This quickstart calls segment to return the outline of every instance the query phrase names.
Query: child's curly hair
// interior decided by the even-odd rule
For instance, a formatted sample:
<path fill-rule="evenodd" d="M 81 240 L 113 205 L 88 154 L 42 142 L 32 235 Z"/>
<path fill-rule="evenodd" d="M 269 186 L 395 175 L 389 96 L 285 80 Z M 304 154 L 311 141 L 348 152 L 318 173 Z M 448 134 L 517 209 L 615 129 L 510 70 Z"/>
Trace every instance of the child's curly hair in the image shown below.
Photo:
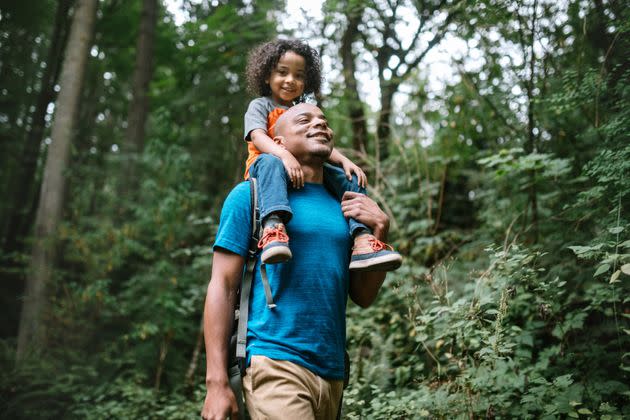
<path fill-rule="evenodd" d="M 305 96 L 312 93 L 316 95 L 320 94 L 321 80 L 321 68 L 319 56 L 316 50 L 299 40 L 275 40 L 260 45 L 256 47 L 249 53 L 246 71 L 246 75 L 248 90 L 253 94 L 257 96 L 268 96 L 272 94 L 269 85 L 266 81 L 270 76 L 282 55 L 288 51 L 291 51 L 301 56 L 305 59 L 305 85 L 302 97 L 297 100 L 301 102 Z"/>

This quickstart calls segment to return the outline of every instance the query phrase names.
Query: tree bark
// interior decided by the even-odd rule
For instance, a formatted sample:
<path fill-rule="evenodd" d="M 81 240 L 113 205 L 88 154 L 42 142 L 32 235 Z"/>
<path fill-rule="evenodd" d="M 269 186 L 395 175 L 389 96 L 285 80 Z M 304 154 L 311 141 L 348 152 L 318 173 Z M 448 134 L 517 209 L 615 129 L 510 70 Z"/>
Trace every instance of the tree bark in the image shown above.
<path fill-rule="evenodd" d="M 69 12 L 72 0 L 59 0 L 56 15 L 54 27 L 46 63 L 46 68 L 41 80 L 41 87 L 32 117 L 32 125 L 30 130 L 27 134 L 18 175 L 14 183 L 14 199 L 11 213 L 8 219 L 8 228 L 3 247 L 7 254 L 22 247 L 19 242 L 28 233 L 28 229 L 32 224 L 32 214 L 33 201 L 36 189 L 36 179 L 37 163 L 40 153 L 40 147 L 45 128 L 45 120 L 48 104 L 53 101 L 55 95 L 54 86 L 59 75 L 59 66 L 63 53 L 68 30 Z"/>
<path fill-rule="evenodd" d="M 128 182 L 134 183 L 137 157 L 142 151 L 144 147 L 146 121 L 149 110 L 149 100 L 148 91 L 153 72 L 153 53 L 158 4 L 157 0 L 143 0 L 143 6 L 141 15 L 139 35 L 138 35 L 135 67 L 133 79 L 133 96 L 128 111 L 126 138 L 126 144 L 129 157 L 126 170 Z M 128 185 L 123 189 L 128 189 Z"/>
<path fill-rule="evenodd" d="M 529 50 L 530 48 L 529 67 L 529 78 L 526 85 L 526 89 L 528 102 L 528 122 L 527 126 L 528 132 L 528 138 L 525 149 L 528 154 L 537 153 L 536 136 L 534 132 L 535 127 L 534 104 L 535 71 L 536 57 L 534 47 L 536 36 L 537 4 L 537 0 L 534 0 L 531 22 L 531 32 Z M 536 180 L 536 169 L 529 171 L 530 185 L 528 193 L 532 214 L 533 240 L 536 244 L 538 240 L 538 210 Z M 526 50 L 525 44 L 522 50 Z"/>
<path fill-rule="evenodd" d="M 18 362 L 33 348 L 40 348 L 45 335 L 42 316 L 46 308 L 46 286 L 50 282 L 55 256 L 55 235 L 60 221 L 66 182 L 64 175 L 68 160 L 72 136 L 76 121 L 76 111 L 80 96 L 95 20 L 98 0 L 78 0 L 76 6 L 60 78 L 60 92 L 58 97 L 54 121 L 52 126 L 51 143 L 45 165 L 37 210 L 31 260 L 26 283 L 26 291 L 21 316 L 18 336 L 17 355 Z"/>
<path fill-rule="evenodd" d="M 377 130 L 377 136 L 379 155 L 379 160 L 382 161 L 389 157 L 389 142 L 391 130 L 390 123 L 391 110 L 393 97 L 398 88 L 399 84 L 387 84 L 381 83 L 381 109 L 379 115 Z"/>
<path fill-rule="evenodd" d="M 355 74 L 356 70 L 354 54 L 352 50 L 352 45 L 359 33 L 358 26 L 362 18 L 363 10 L 349 10 L 347 14 L 348 23 L 341 40 L 341 47 L 340 51 L 343 68 L 343 73 L 345 84 L 345 94 L 349 104 L 349 113 L 351 120 L 352 129 L 353 149 L 357 151 L 365 153 L 367 146 L 367 127 L 365 115 L 363 107 L 358 91 L 358 85 Z"/>
<path fill-rule="evenodd" d="M 203 345 L 203 316 L 200 324 L 194 349 L 191 358 L 187 372 L 185 378 L 185 385 L 187 390 L 190 395 L 194 389 L 195 381 L 195 374 L 197 370 L 199 357 L 201 353 Z"/>

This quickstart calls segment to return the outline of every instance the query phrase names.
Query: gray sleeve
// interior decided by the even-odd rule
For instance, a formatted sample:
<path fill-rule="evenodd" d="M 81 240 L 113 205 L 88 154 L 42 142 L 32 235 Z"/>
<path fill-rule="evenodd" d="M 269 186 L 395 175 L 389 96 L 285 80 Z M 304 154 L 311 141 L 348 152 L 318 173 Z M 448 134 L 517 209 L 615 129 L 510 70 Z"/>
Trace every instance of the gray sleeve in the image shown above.
<path fill-rule="evenodd" d="M 267 120 L 269 112 L 268 102 L 263 98 L 257 98 L 250 102 L 250 103 L 244 117 L 244 139 L 249 142 L 250 138 L 250 133 L 255 129 L 263 129 L 266 133 L 267 129 Z"/>

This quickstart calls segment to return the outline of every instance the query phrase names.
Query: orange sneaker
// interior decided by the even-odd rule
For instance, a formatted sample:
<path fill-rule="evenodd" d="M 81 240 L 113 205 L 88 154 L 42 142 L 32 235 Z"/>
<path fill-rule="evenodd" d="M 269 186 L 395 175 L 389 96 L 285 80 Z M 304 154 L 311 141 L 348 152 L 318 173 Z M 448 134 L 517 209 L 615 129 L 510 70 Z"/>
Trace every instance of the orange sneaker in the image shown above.
<path fill-rule="evenodd" d="M 262 249 L 261 259 L 262 263 L 269 264 L 273 264 L 286 262 L 292 258 L 292 254 L 288 245 L 289 238 L 286 232 L 284 224 L 279 223 L 271 227 L 264 228 L 262 236 L 258 243 L 258 248 Z"/>
<path fill-rule="evenodd" d="M 353 251 L 349 268 L 353 271 L 393 271 L 399 268 L 402 263 L 402 256 L 389 245 L 379 240 L 373 234 L 364 234 L 356 237 L 354 241 Z"/>

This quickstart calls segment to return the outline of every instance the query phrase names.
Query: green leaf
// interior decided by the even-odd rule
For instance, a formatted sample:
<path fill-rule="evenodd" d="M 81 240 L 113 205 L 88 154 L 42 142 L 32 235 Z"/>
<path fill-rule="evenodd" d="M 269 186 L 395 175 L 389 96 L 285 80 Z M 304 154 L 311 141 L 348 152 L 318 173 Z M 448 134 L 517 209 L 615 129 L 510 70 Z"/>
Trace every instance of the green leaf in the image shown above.
<path fill-rule="evenodd" d="M 608 229 L 610 233 L 615 234 L 621 233 L 624 229 L 624 228 L 620 226 L 616 226 L 618 227 L 610 228 Z"/>
<path fill-rule="evenodd" d="M 630 275 L 630 263 L 629 263 L 622 265 L 620 268 L 621 272 L 622 272 L 627 275 Z"/>
<path fill-rule="evenodd" d="M 609 283 L 612 284 L 618 282 L 620 281 L 618 279 L 621 273 L 621 271 L 620 270 L 616 270 L 611 276 Z"/>
<path fill-rule="evenodd" d="M 600 265 L 594 274 L 593 277 L 596 277 L 606 272 L 610 269 L 610 265 L 608 264 L 603 264 L 601 265 Z"/>
<path fill-rule="evenodd" d="M 593 413 L 588 409 L 586 408 L 580 408 L 579 410 L 578 408 L 578 413 L 580 414 L 589 415 Z"/>

